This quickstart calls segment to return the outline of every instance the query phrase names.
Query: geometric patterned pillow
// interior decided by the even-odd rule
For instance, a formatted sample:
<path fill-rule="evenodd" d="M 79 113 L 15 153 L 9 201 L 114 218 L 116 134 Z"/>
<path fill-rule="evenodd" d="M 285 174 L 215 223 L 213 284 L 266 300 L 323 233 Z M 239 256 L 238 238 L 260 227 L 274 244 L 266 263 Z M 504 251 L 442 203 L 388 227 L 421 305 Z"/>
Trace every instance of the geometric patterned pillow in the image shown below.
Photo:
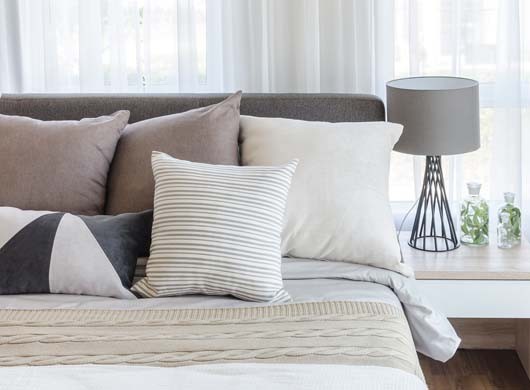
<path fill-rule="evenodd" d="M 78 294 L 135 299 L 135 295 L 128 290 L 132 284 L 137 258 L 148 255 L 150 243 L 152 219 L 152 210 L 139 213 L 123 214 L 116 216 L 78 216 L 67 213 L 43 211 L 26 211 L 9 207 L 0 207 L 0 294 L 50 293 Z"/>

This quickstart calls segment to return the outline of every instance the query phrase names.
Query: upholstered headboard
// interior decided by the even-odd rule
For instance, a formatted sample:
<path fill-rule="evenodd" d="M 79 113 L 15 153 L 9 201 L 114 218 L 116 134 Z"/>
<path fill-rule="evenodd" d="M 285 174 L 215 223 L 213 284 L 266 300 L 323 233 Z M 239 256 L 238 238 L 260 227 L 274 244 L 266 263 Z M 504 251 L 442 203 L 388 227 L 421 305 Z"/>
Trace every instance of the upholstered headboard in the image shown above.
<path fill-rule="evenodd" d="M 0 114 L 19 115 L 45 120 L 62 120 L 67 119 L 78 120 L 84 117 L 95 117 L 124 109 L 131 111 L 130 123 L 154 117 L 181 112 L 219 102 L 229 95 L 223 94 L 5 94 L 0 97 Z M 356 94 L 242 94 L 241 114 L 268 117 L 280 117 L 307 120 L 337 122 L 379 121 L 385 120 L 385 111 L 383 102 L 377 96 Z"/>

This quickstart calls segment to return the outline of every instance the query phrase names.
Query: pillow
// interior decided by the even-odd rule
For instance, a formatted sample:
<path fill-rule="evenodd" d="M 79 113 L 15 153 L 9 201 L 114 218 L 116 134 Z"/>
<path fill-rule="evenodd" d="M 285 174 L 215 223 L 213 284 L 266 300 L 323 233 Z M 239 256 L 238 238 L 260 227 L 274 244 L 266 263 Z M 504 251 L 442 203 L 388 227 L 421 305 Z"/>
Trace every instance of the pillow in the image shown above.
<path fill-rule="evenodd" d="M 148 257 L 140 257 L 137 259 L 134 276 L 133 282 L 134 280 L 134 284 L 142 278 L 146 276 L 146 268 Z"/>
<path fill-rule="evenodd" d="M 135 212 L 153 208 L 154 181 L 151 166 L 151 154 L 155 149 L 180 159 L 213 164 L 239 165 L 238 142 L 241 92 L 237 92 L 220 103 L 182 113 L 149 119 L 129 125 L 120 139 L 109 177 L 107 214 L 117 214 L 127 212 Z"/>
<path fill-rule="evenodd" d="M 0 207 L 0 294 L 49 293 L 82 294 L 131 299 L 136 297 L 128 289 L 131 285 L 137 258 L 148 255 L 149 250 L 152 218 L 152 211 L 114 216 L 84 216 L 45 211 L 26 211 L 9 207 Z"/>
<path fill-rule="evenodd" d="M 118 140 L 129 119 L 129 111 L 119 111 L 114 114 L 97 118 L 83 119 L 79 121 L 42 121 L 25 117 L 0 115 L 0 206 L 9 206 L 23 209 L 42 210 L 54 210 L 89 215 L 102 214 L 104 210 L 107 176 Z"/>
<path fill-rule="evenodd" d="M 155 203 L 151 251 L 146 270 L 147 276 L 133 286 L 132 290 L 146 297 L 172 296 L 189 294 L 230 295 L 246 300 L 264 302 L 282 302 L 290 299 L 282 285 L 280 244 L 283 214 L 291 179 L 298 162 L 292 161 L 281 167 L 248 167 L 211 165 L 178 160 L 160 152 L 153 152 L 152 161 L 155 180 Z"/>
<path fill-rule="evenodd" d="M 401 255 L 388 198 L 388 185 L 390 154 L 402 131 L 402 125 L 384 122 L 332 123 L 273 118 L 262 118 L 241 116 L 241 142 L 242 164 L 248 166 L 274 165 L 283 163 L 295 157 L 301 160 L 290 191 L 282 240 L 282 251 L 284 255 L 293 257 L 352 262 L 372 265 L 400 272 L 409 275 L 412 271 L 401 262 Z"/>

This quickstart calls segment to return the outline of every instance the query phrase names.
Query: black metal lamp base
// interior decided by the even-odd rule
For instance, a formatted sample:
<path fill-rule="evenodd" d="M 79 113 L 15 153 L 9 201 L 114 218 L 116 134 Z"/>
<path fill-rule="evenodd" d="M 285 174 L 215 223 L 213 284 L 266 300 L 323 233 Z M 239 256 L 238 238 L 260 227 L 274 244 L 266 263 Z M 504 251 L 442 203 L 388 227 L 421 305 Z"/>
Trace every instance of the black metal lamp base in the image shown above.
<path fill-rule="evenodd" d="M 446 194 L 444 183 L 440 156 L 427 156 L 424 179 L 415 217 L 410 239 L 408 244 L 413 248 L 425 251 L 436 252 L 444 252 L 453 250 L 459 248 L 459 243 Z"/>

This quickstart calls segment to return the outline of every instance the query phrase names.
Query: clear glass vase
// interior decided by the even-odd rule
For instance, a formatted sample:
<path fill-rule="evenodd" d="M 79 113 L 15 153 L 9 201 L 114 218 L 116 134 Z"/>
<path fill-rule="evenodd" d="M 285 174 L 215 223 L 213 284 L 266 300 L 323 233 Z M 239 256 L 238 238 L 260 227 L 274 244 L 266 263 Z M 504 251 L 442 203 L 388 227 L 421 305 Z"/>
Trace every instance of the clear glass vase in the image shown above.
<path fill-rule="evenodd" d="M 515 194 L 507 191 L 504 195 L 504 199 L 505 203 L 498 209 L 498 235 L 497 240 L 499 248 L 510 248 L 516 245 L 520 244 L 521 236 L 521 210 L 514 204 Z"/>
<path fill-rule="evenodd" d="M 489 244 L 489 208 L 488 204 L 484 199 L 480 197 L 480 193 L 481 183 L 467 183 L 468 195 L 461 205 L 461 241 L 463 244 L 480 246 Z"/>

